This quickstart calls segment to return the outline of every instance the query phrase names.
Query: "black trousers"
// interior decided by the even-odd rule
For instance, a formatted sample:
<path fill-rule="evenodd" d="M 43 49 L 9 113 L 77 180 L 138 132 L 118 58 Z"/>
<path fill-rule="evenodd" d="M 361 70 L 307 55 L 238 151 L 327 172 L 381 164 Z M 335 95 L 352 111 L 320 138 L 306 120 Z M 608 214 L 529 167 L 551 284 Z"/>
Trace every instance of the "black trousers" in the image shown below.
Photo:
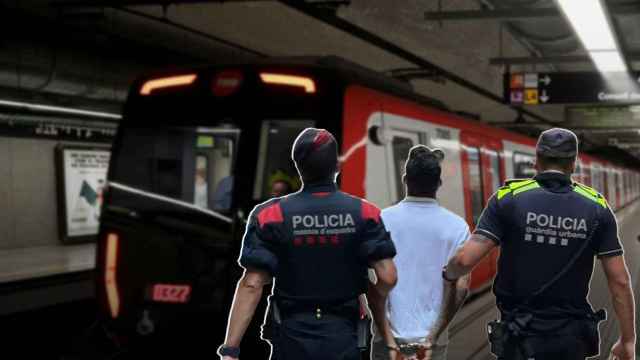
<path fill-rule="evenodd" d="M 301 313 L 288 316 L 284 319 L 272 339 L 273 350 L 271 360 L 361 360 L 360 352 L 357 347 L 356 320 L 325 314 L 319 319 L 312 313 Z"/>
<path fill-rule="evenodd" d="M 551 337 L 530 337 L 525 340 L 531 345 L 535 353 L 533 357 L 527 357 L 523 351 L 523 347 L 521 343 L 511 342 L 505 347 L 505 356 L 497 359 L 500 360 L 528 360 L 532 359 L 537 360 L 584 360 L 587 355 L 588 347 L 583 338 L 579 338 L 575 336 L 555 336 Z"/>

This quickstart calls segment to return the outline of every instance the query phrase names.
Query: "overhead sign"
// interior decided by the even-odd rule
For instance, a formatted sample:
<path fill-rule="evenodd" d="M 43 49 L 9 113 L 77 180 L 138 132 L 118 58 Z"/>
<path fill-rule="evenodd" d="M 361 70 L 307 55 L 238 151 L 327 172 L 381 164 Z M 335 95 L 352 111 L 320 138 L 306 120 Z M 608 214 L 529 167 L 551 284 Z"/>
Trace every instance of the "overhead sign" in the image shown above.
<path fill-rule="evenodd" d="M 575 128 L 587 128 L 626 129 L 632 128 L 640 130 L 640 106 L 571 106 L 566 108 L 566 122 L 564 126 Z"/>
<path fill-rule="evenodd" d="M 504 75 L 505 102 L 515 105 L 573 104 L 587 103 L 600 104 L 640 104 L 640 71 L 631 75 L 627 74 L 604 75 L 596 72 L 573 72 L 571 73 L 508 73 Z"/>

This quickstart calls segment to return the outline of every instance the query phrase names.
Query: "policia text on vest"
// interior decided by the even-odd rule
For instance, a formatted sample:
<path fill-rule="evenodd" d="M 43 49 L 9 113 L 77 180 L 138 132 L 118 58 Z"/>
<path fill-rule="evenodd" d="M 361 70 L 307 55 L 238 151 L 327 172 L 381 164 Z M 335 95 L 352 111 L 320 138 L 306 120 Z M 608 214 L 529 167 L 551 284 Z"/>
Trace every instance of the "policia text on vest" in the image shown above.
<path fill-rule="evenodd" d="M 286 196 L 275 198 L 256 206 L 249 217 L 239 261 L 245 272 L 238 284 L 228 323 L 226 340 L 217 353 L 225 360 L 236 360 L 240 354 L 239 344 L 253 316 L 264 286 L 276 278 L 270 302 L 272 310 L 263 329 L 272 346 L 271 359 L 282 360 L 361 360 L 361 347 L 366 347 L 367 340 L 361 338 L 369 333 L 369 324 L 362 321 L 360 297 L 366 293 L 370 303 L 384 303 L 389 292 L 396 282 L 396 272 L 392 259 L 395 255 L 395 248 L 381 218 L 379 209 L 372 204 L 339 191 L 335 182 L 338 158 L 336 140 L 326 130 L 309 128 L 303 131 L 294 142 L 292 157 L 304 183 L 301 191 Z M 368 279 L 368 267 L 373 267 L 378 279 L 377 285 L 370 286 Z"/>

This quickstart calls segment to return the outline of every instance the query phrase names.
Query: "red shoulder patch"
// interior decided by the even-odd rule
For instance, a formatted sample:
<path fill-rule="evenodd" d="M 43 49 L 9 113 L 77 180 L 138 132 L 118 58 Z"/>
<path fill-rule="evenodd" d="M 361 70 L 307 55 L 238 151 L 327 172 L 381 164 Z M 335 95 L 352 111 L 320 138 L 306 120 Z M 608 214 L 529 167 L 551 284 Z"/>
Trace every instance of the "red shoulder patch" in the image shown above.
<path fill-rule="evenodd" d="M 380 209 L 376 206 L 362 199 L 361 204 L 361 215 L 364 220 L 368 219 L 372 219 L 377 222 L 379 223 L 380 221 Z"/>
<path fill-rule="evenodd" d="M 282 211 L 279 202 L 266 207 L 258 213 L 258 222 L 261 228 L 268 223 L 282 223 L 284 220 Z"/>

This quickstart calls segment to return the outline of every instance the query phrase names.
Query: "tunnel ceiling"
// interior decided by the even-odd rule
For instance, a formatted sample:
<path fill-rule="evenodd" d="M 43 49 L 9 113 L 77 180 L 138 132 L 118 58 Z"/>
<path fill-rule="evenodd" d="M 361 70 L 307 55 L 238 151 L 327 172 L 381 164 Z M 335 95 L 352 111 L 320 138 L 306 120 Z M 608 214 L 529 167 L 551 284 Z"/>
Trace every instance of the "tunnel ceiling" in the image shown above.
<path fill-rule="evenodd" d="M 416 68 L 415 64 L 400 56 L 309 16 L 280 1 L 236 0 L 219 1 L 185 0 L 178 5 L 176 1 L 130 0 L 97 1 L 85 0 L 23 0 L 3 2 L 5 7 L 35 19 L 45 19 L 49 25 L 75 34 L 71 47 L 102 50 L 96 56 L 105 59 L 105 50 L 117 65 L 111 68 L 106 64 L 99 71 L 106 87 L 119 95 L 107 100 L 107 92 L 102 92 L 105 101 L 121 101 L 131 79 L 142 71 L 171 64 L 218 63 L 263 56 L 337 55 L 378 71 L 390 73 L 395 69 Z M 530 19 L 475 19 L 435 21 L 426 19 L 425 14 L 439 12 L 509 10 L 515 13 L 537 8 L 553 7 L 553 0 L 526 1 L 518 0 L 404 0 L 400 1 L 374 0 L 330 1 L 306 1 L 318 7 L 336 6 L 335 16 L 382 38 L 498 96 L 502 96 L 504 66 L 490 65 L 490 59 L 501 58 L 538 59 L 529 64 L 509 65 L 511 71 L 595 71 L 590 61 L 541 63 L 540 58 L 567 56 L 581 57 L 584 52 L 568 25 L 558 16 Z M 446 79 L 432 77 L 412 79 L 412 84 L 417 92 L 444 102 L 453 110 L 471 114 L 486 122 L 533 135 L 551 125 L 526 115 L 524 124 L 518 120 L 517 111 Z M 640 108 L 607 109 L 547 105 L 525 107 L 527 111 L 559 125 L 569 116 L 587 119 L 612 113 L 628 118 L 629 126 L 623 129 L 583 129 L 578 131 L 589 147 L 617 146 L 640 157 Z M 636 57 L 640 49 L 640 12 L 612 13 L 620 41 L 632 66 L 640 70 Z M 78 91 L 77 96 L 99 98 L 100 88 L 93 91 Z M 3 82 L 3 67 L 11 66 L 0 61 L 0 87 L 12 86 L 6 78 Z M 607 1 L 610 6 L 629 6 L 633 1 Z M 78 70 L 85 75 L 97 73 L 95 68 Z M 66 37 L 58 37 L 57 43 L 66 43 Z M 25 47 L 28 41 L 17 39 Z M 76 70 L 67 63 L 66 70 Z M 55 86 L 47 90 L 55 93 Z"/>

